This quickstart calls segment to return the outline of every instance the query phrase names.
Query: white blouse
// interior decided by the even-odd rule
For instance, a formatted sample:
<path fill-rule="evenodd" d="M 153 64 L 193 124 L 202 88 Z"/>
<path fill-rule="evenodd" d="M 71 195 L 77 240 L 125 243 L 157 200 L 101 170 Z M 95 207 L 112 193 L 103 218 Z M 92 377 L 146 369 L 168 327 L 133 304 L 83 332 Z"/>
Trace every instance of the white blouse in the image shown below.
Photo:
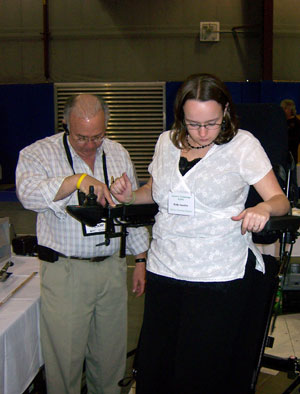
<path fill-rule="evenodd" d="M 264 264 L 261 254 L 252 241 L 252 233 L 241 234 L 241 222 L 234 221 L 230 218 L 243 211 L 250 186 L 261 180 L 272 168 L 271 164 L 259 141 L 250 132 L 240 129 L 237 134 L 229 143 L 221 145 L 214 145 L 202 159 L 190 170 L 183 177 L 179 170 L 180 150 L 175 147 L 170 139 L 170 130 L 162 133 L 157 143 L 153 160 L 149 167 L 149 171 L 153 178 L 152 192 L 154 201 L 160 206 L 153 229 L 153 238 L 148 255 L 147 268 L 150 272 L 173 278 L 190 281 L 228 281 L 244 277 L 249 247 L 257 258 L 256 268 L 264 273 Z M 194 197 L 194 215 L 181 215 L 168 213 L 169 192 L 190 192 Z"/>

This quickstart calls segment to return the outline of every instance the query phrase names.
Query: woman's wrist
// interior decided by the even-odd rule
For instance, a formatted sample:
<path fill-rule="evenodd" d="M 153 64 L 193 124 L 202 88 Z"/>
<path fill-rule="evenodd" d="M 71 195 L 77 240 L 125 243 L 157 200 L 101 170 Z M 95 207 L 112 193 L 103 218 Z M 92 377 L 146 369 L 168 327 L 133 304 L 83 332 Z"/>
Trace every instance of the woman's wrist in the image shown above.
<path fill-rule="evenodd" d="M 127 202 L 123 203 L 126 205 L 131 205 L 135 202 L 136 198 L 136 194 L 133 190 L 131 200 Z"/>

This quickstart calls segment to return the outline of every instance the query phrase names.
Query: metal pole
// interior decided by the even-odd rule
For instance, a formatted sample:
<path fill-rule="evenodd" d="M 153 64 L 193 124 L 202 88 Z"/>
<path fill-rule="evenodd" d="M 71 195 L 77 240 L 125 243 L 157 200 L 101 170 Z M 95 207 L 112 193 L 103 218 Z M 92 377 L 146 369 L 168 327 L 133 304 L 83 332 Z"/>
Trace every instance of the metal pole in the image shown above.
<path fill-rule="evenodd" d="M 273 7 L 273 0 L 264 0 L 263 21 L 263 80 L 273 80 Z"/>
<path fill-rule="evenodd" d="M 49 69 L 49 40 L 50 36 L 49 29 L 49 23 L 48 4 L 48 0 L 43 0 L 43 33 L 44 53 L 44 75 L 46 80 L 48 80 L 50 76 Z"/>

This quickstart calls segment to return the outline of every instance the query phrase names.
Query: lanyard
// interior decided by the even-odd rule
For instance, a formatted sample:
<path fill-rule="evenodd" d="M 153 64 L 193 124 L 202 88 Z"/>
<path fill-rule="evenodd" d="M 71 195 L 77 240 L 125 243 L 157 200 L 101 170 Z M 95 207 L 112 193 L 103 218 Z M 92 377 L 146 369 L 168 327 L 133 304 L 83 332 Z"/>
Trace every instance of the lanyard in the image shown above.
<path fill-rule="evenodd" d="M 73 165 L 73 161 L 68 143 L 67 138 L 67 133 L 63 133 L 63 143 L 66 155 L 71 168 L 73 172 L 75 175 L 75 171 Z M 105 182 L 106 186 L 109 188 L 108 174 L 107 172 L 106 155 L 103 149 L 102 160 L 103 170 Z M 85 194 L 82 192 L 78 190 L 78 197 L 79 205 L 83 205 L 83 203 L 85 199 Z"/>
<path fill-rule="evenodd" d="M 66 155 L 71 168 L 73 172 L 75 175 L 75 171 L 73 166 L 73 162 L 70 150 L 67 139 L 67 135 L 68 134 L 64 133 L 63 138 L 63 143 Z M 101 235 L 105 234 L 105 231 L 101 228 L 95 231 L 88 231 L 86 226 L 82 223 L 82 227 L 83 235 L 86 236 Z M 104 177 L 107 187 L 109 187 L 108 178 L 106 159 L 106 155 L 103 149 L 102 160 Z M 79 205 L 83 205 L 85 200 L 85 193 L 84 193 L 79 190 L 78 191 L 78 197 Z M 105 242 L 101 244 L 96 245 L 96 246 L 101 245 L 109 245 L 110 240 L 105 239 Z"/>

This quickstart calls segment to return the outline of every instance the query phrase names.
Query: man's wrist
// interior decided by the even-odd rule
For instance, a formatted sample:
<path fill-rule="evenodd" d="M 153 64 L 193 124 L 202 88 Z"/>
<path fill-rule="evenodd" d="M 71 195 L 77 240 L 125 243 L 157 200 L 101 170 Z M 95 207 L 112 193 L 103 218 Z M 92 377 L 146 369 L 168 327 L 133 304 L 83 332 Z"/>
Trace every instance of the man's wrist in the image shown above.
<path fill-rule="evenodd" d="M 146 263 L 146 258 L 136 258 L 135 261 L 135 263 Z"/>
<path fill-rule="evenodd" d="M 83 180 L 87 175 L 86 173 L 83 173 L 79 178 L 76 184 L 76 189 L 79 190 L 80 190 L 80 187 Z"/>

